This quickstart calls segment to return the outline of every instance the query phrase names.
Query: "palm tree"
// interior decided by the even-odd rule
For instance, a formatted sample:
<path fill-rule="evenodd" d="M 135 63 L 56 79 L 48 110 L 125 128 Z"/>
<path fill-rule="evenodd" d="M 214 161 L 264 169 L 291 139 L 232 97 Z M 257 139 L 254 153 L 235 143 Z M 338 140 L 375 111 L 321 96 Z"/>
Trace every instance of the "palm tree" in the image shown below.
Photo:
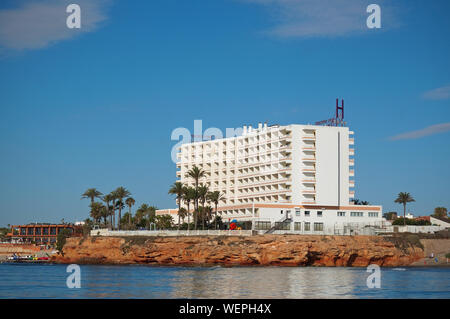
<path fill-rule="evenodd" d="M 404 226 L 406 226 L 406 204 L 409 202 L 415 202 L 415 201 L 411 195 L 407 192 L 400 192 L 398 195 L 397 199 L 393 202 L 403 204 L 404 210 Z"/>
<path fill-rule="evenodd" d="M 106 228 L 107 226 L 107 219 L 109 215 L 110 217 L 110 212 L 109 208 L 103 205 L 102 206 L 102 207 L 100 211 L 100 214 L 104 221 L 104 224 Z"/>
<path fill-rule="evenodd" d="M 184 188 L 183 183 L 179 182 L 175 182 L 171 187 L 168 192 L 170 194 L 176 195 L 176 200 L 178 204 L 178 230 L 180 227 L 180 215 L 181 203 L 183 195 L 183 192 Z"/>
<path fill-rule="evenodd" d="M 193 178 L 195 182 L 195 187 L 196 191 L 198 189 L 199 181 L 202 177 L 205 177 L 206 173 L 205 171 L 195 165 L 187 172 L 186 177 L 188 177 Z M 198 208 L 198 199 L 197 197 L 194 201 L 194 206 L 196 211 Z"/>
<path fill-rule="evenodd" d="M 148 220 L 148 226 L 150 231 L 150 223 L 155 220 L 156 212 L 157 209 L 159 209 L 155 206 L 149 206 L 147 210 Z"/>
<path fill-rule="evenodd" d="M 128 190 L 123 187 L 118 187 L 113 193 L 118 201 L 122 202 L 124 198 L 129 197 L 131 194 Z M 120 204 L 118 207 L 119 211 L 118 218 L 118 228 L 120 231 L 120 227 L 121 213 L 122 207 Z"/>
<path fill-rule="evenodd" d="M 187 206 L 188 227 L 188 231 L 190 227 L 190 205 L 191 201 L 194 201 L 196 197 L 196 191 L 194 188 L 186 186 L 186 187 L 183 188 L 183 199 L 185 203 Z"/>
<path fill-rule="evenodd" d="M 91 204 L 94 203 L 94 199 L 96 198 L 100 198 L 101 200 L 101 195 L 103 195 L 102 193 L 95 188 L 88 188 L 82 195 L 81 199 L 87 198 L 91 199 Z"/>
<path fill-rule="evenodd" d="M 148 205 L 144 203 L 136 210 L 135 219 L 136 219 L 135 222 L 136 224 L 140 224 L 143 218 L 147 215 L 149 208 L 149 206 Z"/>
<path fill-rule="evenodd" d="M 102 216 L 102 210 L 104 207 L 102 203 L 98 202 L 94 202 L 90 204 L 91 212 L 90 210 L 90 215 L 96 222 L 98 224 Z"/>
<path fill-rule="evenodd" d="M 225 198 L 224 194 L 219 191 L 213 191 L 208 194 L 209 201 L 215 204 L 215 218 L 214 222 L 215 224 L 214 226 L 216 230 L 217 228 L 217 209 L 219 202 L 225 200 Z"/>
<path fill-rule="evenodd" d="M 115 191 L 112 191 L 109 195 L 108 193 L 109 199 L 110 197 L 112 203 L 111 207 L 112 221 L 112 229 L 114 230 L 116 226 L 115 218 L 116 204 L 116 200 L 118 199 L 116 194 Z"/>
<path fill-rule="evenodd" d="M 208 197 L 207 196 L 209 191 L 207 186 L 205 185 L 201 185 L 197 187 L 198 191 L 198 200 L 201 201 L 203 209 L 205 206 L 205 204 L 208 199 Z M 202 220 L 202 228 L 204 231 L 204 217 Z M 204 215 L 205 214 L 201 215 L 204 216 Z"/>
<path fill-rule="evenodd" d="M 187 214 L 187 212 L 186 208 L 182 207 L 183 208 L 179 209 L 178 213 L 179 219 L 181 216 L 182 222 L 183 224 L 184 222 L 184 220 Z"/>
<path fill-rule="evenodd" d="M 129 208 L 129 227 L 131 227 L 131 207 L 135 204 L 135 200 L 131 197 L 130 197 L 128 198 L 127 198 L 125 202 L 126 204 Z"/>
<path fill-rule="evenodd" d="M 112 207 L 110 205 L 110 201 L 111 203 L 114 199 L 114 197 L 111 193 L 103 196 L 102 199 L 105 203 L 107 208 L 110 219 L 110 227 L 112 228 L 113 223 L 112 218 L 113 213 L 112 212 Z"/>

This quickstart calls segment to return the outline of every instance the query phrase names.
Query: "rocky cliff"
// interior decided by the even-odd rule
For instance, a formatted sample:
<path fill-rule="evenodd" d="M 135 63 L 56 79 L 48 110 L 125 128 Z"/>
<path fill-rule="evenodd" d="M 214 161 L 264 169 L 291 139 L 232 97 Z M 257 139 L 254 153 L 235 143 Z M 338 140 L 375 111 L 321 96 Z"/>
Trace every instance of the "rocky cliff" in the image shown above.
<path fill-rule="evenodd" d="M 266 235 L 262 236 L 240 237 L 211 236 L 207 237 L 107 237 L 69 238 L 63 250 L 63 255 L 54 256 L 52 261 L 61 263 L 94 264 L 130 264 L 173 265 L 240 265 L 244 266 L 253 265 L 302 266 L 366 266 L 370 264 L 377 264 L 381 266 L 403 266 L 411 264 L 424 256 L 424 252 L 420 242 L 402 239 L 388 239 L 372 236 L 318 236 L 296 235 Z"/>

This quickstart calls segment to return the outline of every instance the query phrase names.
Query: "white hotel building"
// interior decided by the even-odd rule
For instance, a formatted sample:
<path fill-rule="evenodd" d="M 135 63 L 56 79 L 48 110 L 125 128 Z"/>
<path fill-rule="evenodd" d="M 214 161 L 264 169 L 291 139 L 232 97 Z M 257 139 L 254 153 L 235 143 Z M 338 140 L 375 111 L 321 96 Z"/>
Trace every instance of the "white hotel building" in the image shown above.
<path fill-rule="evenodd" d="M 352 200 L 355 196 L 354 165 L 354 133 L 347 127 L 290 124 L 286 126 L 270 125 L 260 123 L 257 128 L 244 126 L 242 136 L 182 144 L 179 149 L 176 175 L 179 181 L 187 185 L 194 186 L 194 180 L 185 175 L 195 165 L 204 170 L 207 174 L 199 182 L 208 185 L 211 191 L 221 191 L 227 199 L 219 205 L 218 212 L 224 222 L 235 219 L 239 221 L 252 221 L 252 228 L 259 231 L 290 232 L 312 234 L 351 234 L 367 225 L 382 225 L 382 206 L 371 206 L 353 205 Z"/>

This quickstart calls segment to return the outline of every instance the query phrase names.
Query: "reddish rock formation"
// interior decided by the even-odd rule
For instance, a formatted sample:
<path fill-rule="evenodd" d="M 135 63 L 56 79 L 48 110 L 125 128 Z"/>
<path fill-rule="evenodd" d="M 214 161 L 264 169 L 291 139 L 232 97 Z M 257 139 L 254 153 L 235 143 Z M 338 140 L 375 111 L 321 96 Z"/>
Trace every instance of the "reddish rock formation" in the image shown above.
<path fill-rule="evenodd" d="M 297 235 L 263 235 L 265 236 L 237 237 L 212 236 L 206 237 L 141 237 L 137 238 L 103 237 L 90 237 L 85 239 L 69 238 L 63 250 L 64 256 L 59 255 L 53 257 L 53 261 L 63 263 L 123 264 L 186 265 L 210 265 L 214 264 L 231 265 L 323 266 L 366 266 L 370 264 L 377 264 L 381 266 L 403 266 L 411 264 L 424 256 L 423 249 L 408 242 L 393 243 L 381 237 L 369 236 L 319 236 Z"/>

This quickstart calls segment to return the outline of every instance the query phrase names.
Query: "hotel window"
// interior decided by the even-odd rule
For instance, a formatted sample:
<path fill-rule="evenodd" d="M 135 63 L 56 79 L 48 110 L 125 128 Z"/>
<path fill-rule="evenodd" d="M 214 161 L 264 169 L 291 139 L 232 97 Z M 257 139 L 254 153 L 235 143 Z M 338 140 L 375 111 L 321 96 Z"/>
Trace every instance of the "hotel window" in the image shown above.
<path fill-rule="evenodd" d="M 314 231 L 323 231 L 323 223 L 314 223 Z"/>
<path fill-rule="evenodd" d="M 41 228 L 35 228 L 35 234 L 37 235 L 41 235 Z"/>
<path fill-rule="evenodd" d="M 20 228 L 20 235 L 26 235 L 26 228 Z"/>
<path fill-rule="evenodd" d="M 337 212 L 337 216 L 341 217 L 345 217 L 345 212 L 339 211 Z"/>
<path fill-rule="evenodd" d="M 294 225 L 294 230 L 299 231 L 301 230 L 301 222 L 295 222 Z"/>
<path fill-rule="evenodd" d="M 310 211 L 305 211 L 305 217 L 309 217 L 310 215 Z"/>
<path fill-rule="evenodd" d="M 378 212 L 369 212 L 368 215 L 370 217 L 378 217 Z"/>
<path fill-rule="evenodd" d="M 296 209 L 295 213 L 297 217 L 298 216 L 301 216 L 301 211 Z"/>
<path fill-rule="evenodd" d="M 281 230 L 290 230 L 290 223 L 286 222 L 275 222 L 275 225 L 276 229 Z"/>
<path fill-rule="evenodd" d="M 33 235 L 33 228 L 27 228 L 27 235 Z"/>
<path fill-rule="evenodd" d="M 271 222 L 269 221 L 260 221 L 256 222 L 256 226 L 255 224 L 257 230 L 267 230 L 271 228 Z"/>
<path fill-rule="evenodd" d="M 351 217 L 363 217 L 363 212 L 351 212 Z"/>
<path fill-rule="evenodd" d="M 43 235 L 48 235 L 49 233 L 49 228 L 43 228 Z"/>
<path fill-rule="evenodd" d="M 309 222 L 305 222 L 304 225 L 304 230 L 306 231 L 310 231 L 310 223 Z"/>
<path fill-rule="evenodd" d="M 322 217 L 323 216 L 322 211 L 317 211 L 317 217 Z"/>

